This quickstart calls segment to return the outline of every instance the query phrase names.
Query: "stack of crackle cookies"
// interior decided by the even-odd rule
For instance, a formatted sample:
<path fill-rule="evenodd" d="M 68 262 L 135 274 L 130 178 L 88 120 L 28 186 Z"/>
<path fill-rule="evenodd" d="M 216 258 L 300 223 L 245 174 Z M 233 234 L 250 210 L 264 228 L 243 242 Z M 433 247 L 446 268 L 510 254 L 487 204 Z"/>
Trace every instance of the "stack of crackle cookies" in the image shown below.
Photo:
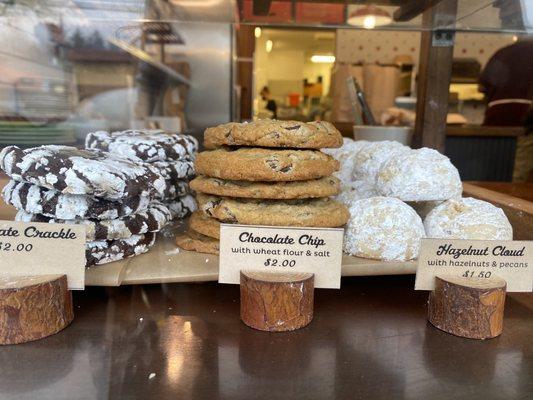
<path fill-rule="evenodd" d="M 199 210 L 191 215 L 189 231 L 177 237 L 177 245 L 183 249 L 216 254 L 219 250 L 220 222 L 250 225 L 327 227 L 341 227 L 347 222 L 349 215 L 345 206 L 329 197 L 339 193 L 340 181 L 332 175 L 339 167 L 338 161 L 318 149 L 339 146 L 343 143 L 341 135 L 329 122 L 306 123 L 293 121 L 260 120 L 252 123 L 230 123 L 207 129 L 204 136 L 204 145 L 209 150 L 198 154 L 195 165 L 198 175 L 190 184 L 192 189 L 196 191 Z"/>
<path fill-rule="evenodd" d="M 190 194 L 189 181 L 194 175 L 194 161 L 198 147 L 198 141 L 192 136 L 177 133 L 169 134 L 159 130 L 127 130 L 109 133 L 105 131 L 100 131 L 88 134 L 86 138 L 86 149 L 96 149 L 115 154 L 137 163 L 146 163 L 165 179 L 165 189 L 160 193 L 156 193 L 156 198 L 162 202 L 170 210 L 173 219 L 183 219 L 196 209 L 196 204 L 194 197 Z"/>
<path fill-rule="evenodd" d="M 3 149 L 0 155 L 0 168 L 12 179 L 3 189 L 3 200 L 19 210 L 16 219 L 20 221 L 77 224 L 86 225 L 86 266 L 103 264 L 144 253 L 153 245 L 157 232 L 169 222 L 171 214 L 166 206 L 153 198 L 166 188 L 163 178 L 146 165 L 135 163 L 109 153 L 83 150 L 65 146 L 44 146 L 23 150 L 13 145 Z"/>
<path fill-rule="evenodd" d="M 512 240 L 512 227 L 502 210 L 489 203 L 470 198 L 462 198 L 462 185 L 459 173 L 447 157 L 432 149 L 424 148 L 414 150 L 397 142 L 389 141 L 370 142 L 366 141 L 355 141 L 345 138 L 342 148 L 326 151 L 339 160 L 341 165 L 338 175 L 342 183 L 341 194 L 336 198 L 347 206 L 351 215 L 345 229 L 344 252 L 355 256 L 388 261 L 404 261 L 418 258 L 421 239 L 425 237 L 434 238 L 491 240 Z"/>

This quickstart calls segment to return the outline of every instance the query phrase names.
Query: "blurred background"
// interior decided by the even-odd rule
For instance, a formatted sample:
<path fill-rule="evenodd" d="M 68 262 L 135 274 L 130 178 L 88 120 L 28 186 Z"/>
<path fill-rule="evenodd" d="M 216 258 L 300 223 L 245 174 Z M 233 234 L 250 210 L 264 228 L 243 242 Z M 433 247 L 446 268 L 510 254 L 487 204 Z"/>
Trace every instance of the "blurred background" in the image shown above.
<path fill-rule="evenodd" d="M 191 133 L 200 137 L 205 127 L 233 120 L 267 118 L 332 121 L 347 137 L 352 135 L 353 125 L 369 123 L 354 104 L 347 79 L 355 78 L 378 124 L 414 126 L 420 67 L 427 54 L 422 47 L 423 32 L 441 30 L 442 37 L 433 38 L 433 46 L 453 46 L 448 99 L 446 151 L 466 179 L 513 180 L 515 154 L 527 130 L 533 92 L 533 22 L 533 4 L 526 0 L 357 1 L 241 0 L 2 0 L 0 4 L 0 145 L 82 144 L 86 133 L 96 130 L 116 130 L 148 127 Z M 453 11 L 432 19 L 423 17 L 433 6 Z M 500 153 L 498 167 L 491 170 L 495 155 Z"/>

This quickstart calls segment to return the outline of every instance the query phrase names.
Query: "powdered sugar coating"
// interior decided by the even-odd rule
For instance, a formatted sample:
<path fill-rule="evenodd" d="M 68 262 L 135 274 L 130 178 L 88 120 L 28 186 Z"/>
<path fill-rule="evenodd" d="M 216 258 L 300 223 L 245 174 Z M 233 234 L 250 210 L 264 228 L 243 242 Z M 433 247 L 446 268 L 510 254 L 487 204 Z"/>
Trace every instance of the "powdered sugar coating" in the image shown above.
<path fill-rule="evenodd" d="M 353 170 L 353 177 L 357 180 L 365 180 L 374 184 L 378 172 L 383 163 L 396 154 L 406 152 L 410 150 L 409 147 L 405 146 L 398 142 L 394 141 L 378 141 L 376 142 L 370 142 L 361 149 L 355 156 Z"/>
<path fill-rule="evenodd" d="M 176 161 L 158 161 L 148 164 L 156 169 L 159 174 L 162 175 L 165 180 L 174 180 L 185 179 L 187 180 L 193 178 L 195 175 L 194 164 L 194 160 L 180 160 Z"/>
<path fill-rule="evenodd" d="M 349 254 L 360 257 L 390 261 L 405 261 L 419 257 L 420 239 L 425 236 L 424 227 L 421 219 L 412 208 L 398 199 L 381 197 L 374 197 L 353 202 L 349 208 L 351 216 L 345 228 L 344 245 L 344 251 Z"/>
<path fill-rule="evenodd" d="M 43 188 L 39 186 L 24 182 L 19 182 L 10 180 L 3 190 L 2 195 L 6 203 L 11 205 L 17 209 L 33 214 L 41 214 L 52 218 L 65 219 L 69 220 L 79 218 L 84 219 L 88 218 L 92 219 L 105 220 L 114 219 L 141 212 L 146 210 L 150 202 L 150 197 L 135 196 L 126 198 L 121 201 L 113 201 L 82 195 L 63 194 L 56 190 Z"/>
<path fill-rule="evenodd" d="M 423 148 L 415 150 L 411 150 L 407 152 L 400 152 L 393 155 L 382 165 L 377 175 L 376 186 L 379 193 L 384 196 L 395 197 L 404 201 L 428 201 L 445 200 L 461 196 L 462 190 L 462 185 L 458 171 L 447 157 L 432 149 Z"/>
<path fill-rule="evenodd" d="M 181 219 L 186 217 L 193 212 L 197 210 L 197 203 L 195 199 L 192 195 L 187 195 L 178 198 L 172 201 L 165 202 L 165 206 L 166 205 L 170 211 L 173 219 Z"/>
<path fill-rule="evenodd" d="M 0 167 L 13 179 L 17 181 L 26 181 L 50 189 L 54 189 L 66 194 L 82 194 L 116 200 L 130 196 L 147 196 L 152 194 L 155 190 L 164 186 L 163 178 L 144 166 L 110 154 L 98 151 L 79 150 L 73 147 L 49 145 L 23 150 L 15 146 L 5 147 L 0 154 Z"/>
<path fill-rule="evenodd" d="M 76 224 L 85 225 L 86 229 L 86 241 L 105 240 L 126 239 L 134 235 L 138 235 L 158 231 L 168 224 L 172 218 L 170 211 L 162 203 L 153 201 L 150 205 L 147 210 L 121 218 L 106 220 L 71 219 L 67 220 L 47 217 L 40 214 L 31 214 L 24 211 L 19 211 L 14 219 L 17 221 L 69 224 Z"/>
<path fill-rule="evenodd" d="M 364 181 L 354 181 L 350 183 L 342 185 L 340 193 L 334 198 L 343 203 L 348 207 L 356 201 L 362 199 L 378 196 L 374 185 L 368 182 Z"/>
<path fill-rule="evenodd" d="M 443 201 L 438 200 L 440 201 L 431 201 L 409 202 L 405 202 L 411 207 L 412 207 L 423 220 L 435 207 L 443 203 Z"/>
<path fill-rule="evenodd" d="M 433 238 L 462 239 L 481 240 L 513 240 L 513 231 L 510 223 L 502 209 L 484 201 L 472 198 L 462 198 L 460 199 L 452 199 L 445 202 L 434 208 L 427 216 L 424 222 L 425 229 L 428 237 Z"/>
<path fill-rule="evenodd" d="M 117 154 L 136 162 L 150 162 L 176 160 L 187 158 L 193 158 L 198 149 L 198 141 L 193 137 L 189 135 L 177 134 L 168 134 L 161 130 L 128 130 L 109 133 L 105 131 L 99 131 L 87 134 L 85 145 L 87 149 L 97 149 Z"/>
<path fill-rule="evenodd" d="M 343 140 L 343 145 L 339 148 L 328 148 L 322 149 L 322 151 L 336 159 L 340 162 L 340 167 L 338 172 L 334 172 L 333 175 L 340 179 L 342 184 L 349 184 L 354 180 L 353 171 L 354 173 L 355 159 L 357 153 L 371 142 L 365 141 L 354 141 L 353 139 L 344 137 Z"/>
<path fill-rule="evenodd" d="M 144 235 L 136 235 L 129 238 L 109 241 L 95 241 L 86 243 L 86 266 L 99 265 L 121 260 L 130 257 L 136 256 L 146 252 L 155 244 L 156 233 L 148 233 Z"/>

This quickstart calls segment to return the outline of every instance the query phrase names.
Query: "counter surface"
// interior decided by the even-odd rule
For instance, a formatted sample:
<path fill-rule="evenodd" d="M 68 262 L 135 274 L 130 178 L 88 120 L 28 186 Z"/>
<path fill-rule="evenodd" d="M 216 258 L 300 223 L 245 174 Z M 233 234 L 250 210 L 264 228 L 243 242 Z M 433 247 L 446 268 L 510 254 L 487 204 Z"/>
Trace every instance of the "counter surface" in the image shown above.
<path fill-rule="evenodd" d="M 510 294 L 507 299 L 503 336 L 492 340 L 478 341 L 458 338 L 439 331 L 426 322 L 426 292 L 415 292 L 413 276 L 344 278 L 342 291 L 316 290 L 315 319 L 307 328 L 290 333 L 266 333 L 252 330 L 239 321 L 239 286 L 212 283 L 149 285 L 114 288 L 92 288 L 75 294 L 75 319 L 72 325 L 59 334 L 37 342 L 0 348 L 0 396 L 3 400 L 20 399 L 235 399 L 433 399 L 528 399 L 533 391 L 533 294 Z"/>

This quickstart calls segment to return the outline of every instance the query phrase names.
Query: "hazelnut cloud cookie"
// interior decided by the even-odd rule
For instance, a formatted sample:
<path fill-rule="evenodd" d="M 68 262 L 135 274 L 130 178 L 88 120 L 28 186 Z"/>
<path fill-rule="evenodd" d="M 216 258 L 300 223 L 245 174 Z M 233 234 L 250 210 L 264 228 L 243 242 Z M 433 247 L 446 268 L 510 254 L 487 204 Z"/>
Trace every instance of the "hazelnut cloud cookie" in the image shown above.
<path fill-rule="evenodd" d="M 435 238 L 460 239 L 484 240 L 513 240 L 513 231 L 510 223 L 502 209 L 484 201 L 472 198 L 461 198 L 448 200 L 437 206 L 426 216 L 424 224 L 428 238 Z"/>
<path fill-rule="evenodd" d="M 354 158 L 353 177 L 358 180 L 363 180 L 371 183 L 375 182 L 377 174 L 382 164 L 394 155 L 399 153 L 411 151 L 409 147 L 405 146 L 398 142 L 394 141 L 379 141 L 377 142 L 370 142 L 362 147 L 356 154 Z"/>
<path fill-rule="evenodd" d="M 421 219 L 413 209 L 403 202 L 395 198 L 374 197 L 358 200 L 352 203 L 349 209 L 351 216 L 345 228 L 344 251 L 348 254 L 359 257 L 389 261 L 407 261 L 418 257 L 420 246 L 420 241 L 425 235 L 424 227 Z"/>
<path fill-rule="evenodd" d="M 458 171 L 450 162 L 449 158 L 432 149 L 423 148 L 415 150 L 395 153 L 381 166 L 377 175 L 376 187 L 381 196 L 394 197 L 404 201 L 430 201 L 445 200 L 462 196 L 462 184 Z"/>
<path fill-rule="evenodd" d="M 372 142 L 364 141 L 354 141 L 353 139 L 344 137 L 342 146 L 339 148 L 326 148 L 321 150 L 339 161 L 340 165 L 339 171 L 334 173 L 334 175 L 341 180 L 342 185 L 348 185 L 354 181 L 354 171 L 356 155 L 366 146 Z"/>

